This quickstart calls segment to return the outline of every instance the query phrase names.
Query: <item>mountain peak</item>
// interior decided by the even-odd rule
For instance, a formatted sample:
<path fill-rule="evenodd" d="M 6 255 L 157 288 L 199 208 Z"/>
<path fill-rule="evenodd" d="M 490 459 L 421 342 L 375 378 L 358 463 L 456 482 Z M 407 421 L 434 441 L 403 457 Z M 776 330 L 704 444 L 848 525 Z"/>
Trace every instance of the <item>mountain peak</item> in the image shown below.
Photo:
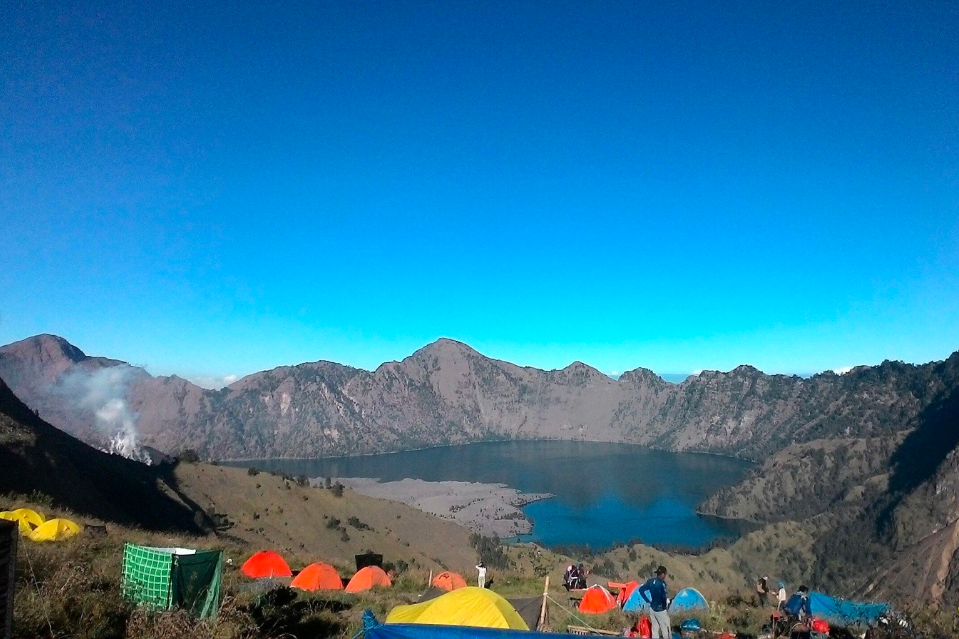
<path fill-rule="evenodd" d="M 478 351 L 464 343 L 450 338 L 442 337 L 413 352 L 413 357 L 420 355 L 430 355 L 439 356 L 451 354 L 462 354 L 479 355 Z"/>
<path fill-rule="evenodd" d="M 648 384 L 663 385 L 664 381 L 661 377 L 651 370 L 641 367 L 622 373 L 617 381 L 628 383 L 640 383 L 644 382 Z"/>
<path fill-rule="evenodd" d="M 41 334 L 0 347 L 0 353 L 14 356 L 19 358 L 47 362 L 67 360 L 75 364 L 88 358 L 85 353 L 62 337 L 50 334 Z"/>

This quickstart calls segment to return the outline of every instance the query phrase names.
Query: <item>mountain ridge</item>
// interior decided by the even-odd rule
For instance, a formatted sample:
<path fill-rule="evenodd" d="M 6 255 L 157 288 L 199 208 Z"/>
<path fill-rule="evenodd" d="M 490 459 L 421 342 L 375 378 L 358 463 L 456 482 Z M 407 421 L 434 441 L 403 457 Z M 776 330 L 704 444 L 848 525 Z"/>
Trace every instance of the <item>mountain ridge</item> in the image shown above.
<path fill-rule="evenodd" d="M 838 374 L 829 370 L 810 377 L 768 375 L 747 364 L 728 372 L 708 371 L 675 385 L 640 367 L 615 380 L 578 361 L 558 370 L 544 371 L 489 358 L 462 343 L 447 339 L 425 346 L 404 359 L 368 371 L 321 360 L 254 373 L 221 390 L 206 390 L 178 377 L 153 377 L 116 360 L 88 357 L 61 338 L 40 336 L 0 348 L 0 378 L 12 373 L 29 403 L 59 428 L 100 436 L 92 426 L 96 407 L 71 405 L 58 383 L 73 376 L 131 371 L 117 377 L 143 443 L 172 452 L 191 447 L 212 458 L 310 457 L 381 452 L 499 439 L 562 439 L 628 442 L 670 450 L 734 455 L 762 461 L 741 483 L 720 492 L 700 506 L 704 514 L 751 519 L 765 525 L 797 523 L 816 540 L 815 563 L 807 569 L 821 583 L 869 596 L 883 596 L 896 585 L 945 602 L 959 602 L 959 522 L 950 515 L 959 507 L 959 351 L 942 360 L 919 365 L 891 361 Z M 871 563 L 868 570 L 856 568 L 865 558 Z"/>
<path fill-rule="evenodd" d="M 761 459 L 797 441 L 812 441 L 827 433 L 870 436 L 904 430 L 940 387 L 935 369 L 959 358 L 919 365 L 887 361 L 875 367 L 860 367 L 840 376 L 828 370 L 808 378 L 766 374 L 746 364 L 727 372 L 707 371 L 674 385 L 641 366 L 613 379 L 581 361 L 549 372 L 487 357 L 462 342 L 442 337 L 399 361 L 382 363 L 373 372 L 323 360 L 252 373 L 219 390 L 204 389 L 178 376 L 156 377 L 118 360 L 88 356 L 61 337 L 41 335 L 0 347 L 0 373 L 20 397 L 49 416 L 51 423 L 92 443 L 102 443 L 91 409 L 77 409 L 57 386 L 66 374 L 124 367 L 130 371 L 121 392 L 135 414 L 142 442 L 170 452 L 189 446 L 212 458 L 245 458 L 361 454 L 492 439 L 553 438 L 638 443 L 672 450 L 706 452 Z"/>

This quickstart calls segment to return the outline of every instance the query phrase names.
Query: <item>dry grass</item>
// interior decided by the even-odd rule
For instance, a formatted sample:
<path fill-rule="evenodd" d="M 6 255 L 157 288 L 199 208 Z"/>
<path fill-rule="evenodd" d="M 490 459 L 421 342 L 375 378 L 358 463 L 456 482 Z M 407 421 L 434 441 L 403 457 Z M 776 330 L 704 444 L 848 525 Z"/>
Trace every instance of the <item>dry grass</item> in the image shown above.
<path fill-rule="evenodd" d="M 355 595 L 343 593 L 309 594 L 284 588 L 263 594 L 246 589 L 250 582 L 237 570 L 241 561 L 258 547 L 242 537 L 197 537 L 152 532 L 110 525 L 106 536 L 82 535 L 58 544 L 38 544 L 23 540 L 19 549 L 15 606 L 15 638 L 51 637 L 136 638 L 171 638 L 230 639 L 320 637 L 350 638 L 361 628 L 363 611 L 370 608 L 381 621 L 395 605 L 413 603 L 428 586 L 429 569 L 423 565 L 409 567 L 394 580 L 394 587 Z M 639 577 L 646 568 L 663 562 L 670 567 L 672 590 L 689 585 L 699 588 L 712 602 L 711 614 L 700 619 L 705 629 L 758 632 L 769 613 L 751 605 L 750 573 L 790 556 L 789 547 L 805 542 L 802 532 L 782 525 L 756 532 L 727 549 L 717 549 L 701 555 L 671 555 L 643 546 L 620 548 L 594 560 L 608 560 L 621 574 L 603 575 L 612 578 Z M 123 543 L 222 549 L 236 561 L 224 568 L 224 601 L 215 619 L 200 621 L 178 611 L 154 614 L 134 608 L 120 596 Z M 604 630 L 621 631 L 634 623 L 635 617 L 617 610 L 601 616 L 584 615 L 572 608 L 561 585 L 562 570 L 572 559 L 532 545 L 518 545 L 506 549 L 514 569 L 490 571 L 494 590 L 507 597 L 528 597 L 542 595 L 545 574 L 550 574 L 550 596 L 561 605 L 550 604 L 551 629 L 562 632 L 570 625 L 587 625 Z M 959 636 L 959 622 L 953 614 L 916 609 L 913 615 L 928 637 Z M 332 502 L 345 521 L 351 511 L 375 527 L 396 516 L 389 510 L 384 520 L 357 510 L 366 504 L 350 504 L 351 494 Z M 461 559 L 450 567 L 473 579 L 471 547 L 450 553 Z M 302 501 L 302 495 L 273 476 L 271 487 L 284 496 L 278 503 L 285 504 L 285 496 Z M 21 499 L 9 504 L 37 508 L 47 513 L 81 519 L 74 513 L 50 510 L 49 503 L 33 503 Z M 417 522 L 407 523 L 428 538 Z M 326 498 L 312 499 L 308 500 L 323 505 Z M 319 540 L 314 547 L 323 548 L 326 541 Z"/>

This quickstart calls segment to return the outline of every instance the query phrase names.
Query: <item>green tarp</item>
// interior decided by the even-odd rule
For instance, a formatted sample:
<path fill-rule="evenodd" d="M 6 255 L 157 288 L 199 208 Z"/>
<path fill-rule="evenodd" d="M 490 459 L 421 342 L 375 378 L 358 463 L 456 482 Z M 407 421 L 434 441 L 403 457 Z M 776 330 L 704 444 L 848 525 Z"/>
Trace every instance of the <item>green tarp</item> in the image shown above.
<path fill-rule="evenodd" d="M 201 619 L 215 616 L 219 607 L 222 570 L 222 551 L 198 551 L 176 548 L 155 548 L 126 544 L 124 553 L 123 582 L 124 596 L 140 605 L 156 610 L 183 608 Z"/>

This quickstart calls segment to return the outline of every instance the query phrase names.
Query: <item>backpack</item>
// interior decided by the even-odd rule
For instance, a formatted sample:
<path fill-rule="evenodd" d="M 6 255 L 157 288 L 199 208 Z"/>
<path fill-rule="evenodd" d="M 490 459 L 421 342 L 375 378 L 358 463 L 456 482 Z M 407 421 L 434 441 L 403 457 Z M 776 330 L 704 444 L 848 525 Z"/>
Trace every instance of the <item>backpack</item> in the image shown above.
<path fill-rule="evenodd" d="M 804 601 L 804 597 L 798 594 L 794 594 L 786 603 L 784 606 L 784 610 L 795 617 L 799 617 L 802 612 Z"/>
<path fill-rule="evenodd" d="M 649 639 L 652 635 L 652 628 L 650 619 L 646 616 L 642 616 L 639 622 L 639 636 L 643 639 Z"/>

